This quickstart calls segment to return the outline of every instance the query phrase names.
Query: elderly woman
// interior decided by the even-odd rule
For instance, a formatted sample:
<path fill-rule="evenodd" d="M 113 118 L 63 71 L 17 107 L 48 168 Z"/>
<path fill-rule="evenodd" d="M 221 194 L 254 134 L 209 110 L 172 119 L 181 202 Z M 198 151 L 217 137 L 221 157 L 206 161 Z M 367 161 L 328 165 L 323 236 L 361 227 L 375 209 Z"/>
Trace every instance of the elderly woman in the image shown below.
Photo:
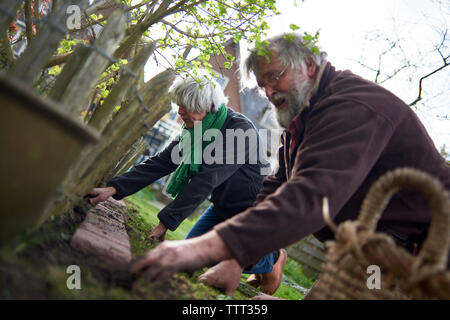
<path fill-rule="evenodd" d="M 163 241 L 167 230 L 174 230 L 210 195 L 212 204 L 201 216 L 188 234 L 187 238 L 197 237 L 211 230 L 214 226 L 243 211 L 252 205 L 260 188 L 268 168 L 268 163 L 258 148 L 260 139 L 254 125 L 245 116 L 225 107 L 228 100 L 219 85 L 212 80 L 202 75 L 195 78 L 191 76 L 176 82 L 171 88 L 172 101 L 180 107 L 178 113 L 183 121 L 182 132 L 179 138 L 173 141 L 160 153 L 136 166 L 128 172 L 112 179 L 106 188 L 96 188 L 91 191 L 91 204 L 104 201 L 111 196 L 118 200 L 134 193 L 163 177 L 173 173 L 167 190 L 175 199 L 157 214 L 160 222 L 152 231 L 148 238 Z M 282 270 L 286 260 L 286 252 L 277 250 L 265 256 L 257 263 L 243 271 L 251 274 L 250 283 L 256 286 L 261 284 L 261 290 L 272 295 L 280 285 Z M 231 295 L 237 287 L 243 270 L 235 260 L 231 259 L 223 262 L 213 267 L 199 278 L 205 283 L 223 289 L 226 293 Z"/>

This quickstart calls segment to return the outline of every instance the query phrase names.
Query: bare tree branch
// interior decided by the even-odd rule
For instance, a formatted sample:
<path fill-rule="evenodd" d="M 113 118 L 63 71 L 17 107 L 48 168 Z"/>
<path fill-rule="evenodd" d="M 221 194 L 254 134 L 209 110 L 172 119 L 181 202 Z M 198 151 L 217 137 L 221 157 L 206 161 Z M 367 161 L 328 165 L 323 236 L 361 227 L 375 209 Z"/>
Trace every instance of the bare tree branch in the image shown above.
<path fill-rule="evenodd" d="M 26 30 L 27 42 L 30 44 L 34 36 L 33 34 L 32 23 L 31 3 L 31 0 L 25 0 L 24 12 L 25 16 L 25 22 Z"/>
<path fill-rule="evenodd" d="M 177 32 L 186 36 L 190 38 L 196 39 L 200 39 L 205 38 L 217 36 L 221 34 L 223 34 L 223 32 L 206 35 L 194 35 L 191 33 L 184 31 L 180 29 L 174 24 L 173 24 L 168 21 L 163 19 L 163 20 L 160 21 L 171 27 Z"/>
<path fill-rule="evenodd" d="M 83 25 L 78 29 L 74 29 L 69 32 L 71 33 L 75 33 L 90 27 L 93 25 L 100 24 L 107 21 L 107 17 L 100 18 L 96 20 L 89 16 L 89 18 L 88 19 L 86 15 L 84 16 L 83 16 L 86 21 L 90 20 L 92 21 Z M 122 10 L 126 12 L 131 11 L 145 5 L 148 5 L 148 3 L 140 3 L 133 6 L 128 7 Z M 94 12 L 86 10 L 87 14 L 89 15 L 93 13 Z M 108 8 L 106 7 L 104 8 L 100 8 L 103 9 Z"/>
<path fill-rule="evenodd" d="M 73 53 L 68 53 L 70 54 L 65 54 L 56 56 L 52 56 L 45 64 L 43 67 L 44 69 L 48 68 L 65 63 L 72 54 Z"/>
<path fill-rule="evenodd" d="M 38 0 L 34 0 L 34 8 L 33 6 L 34 13 L 34 17 L 36 33 L 38 32 L 39 28 L 40 16 L 40 12 L 39 7 L 40 1 Z"/>
<path fill-rule="evenodd" d="M 418 97 L 408 105 L 413 106 L 422 100 L 422 88 L 423 88 L 422 84 L 423 80 L 440 71 L 447 67 L 450 63 L 444 60 L 445 61 L 444 65 L 438 68 L 426 75 L 420 78 L 419 83 L 419 90 Z"/>

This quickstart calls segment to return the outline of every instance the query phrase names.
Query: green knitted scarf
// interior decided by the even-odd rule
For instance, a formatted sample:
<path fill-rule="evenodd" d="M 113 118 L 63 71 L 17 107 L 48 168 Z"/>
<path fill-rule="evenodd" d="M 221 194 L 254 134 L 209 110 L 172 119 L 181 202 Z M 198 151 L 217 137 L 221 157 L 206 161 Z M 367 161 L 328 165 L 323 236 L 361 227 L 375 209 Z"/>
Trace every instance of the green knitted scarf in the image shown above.
<path fill-rule="evenodd" d="M 219 130 L 221 129 L 227 117 L 227 109 L 224 103 L 222 104 L 217 113 L 208 113 L 201 122 L 201 134 L 194 135 L 194 128 L 185 128 L 185 124 L 182 125 L 182 131 L 179 144 L 182 157 L 182 161 L 175 171 L 167 188 L 167 192 L 173 196 L 171 197 L 176 197 L 183 187 L 187 185 L 193 176 L 198 173 L 202 159 L 203 151 L 207 145 L 214 141 L 215 137 L 212 137 L 210 141 L 203 141 L 203 136 L 206 130 L 213 128 Z M 186 141 L 188 134 L 191 139 Z M 202 153 L 198 153 L 200 146 Z M 190 140 L 190 146 L 186 145 Z M 200 124 L 196 124 L 197 127 Z"/>

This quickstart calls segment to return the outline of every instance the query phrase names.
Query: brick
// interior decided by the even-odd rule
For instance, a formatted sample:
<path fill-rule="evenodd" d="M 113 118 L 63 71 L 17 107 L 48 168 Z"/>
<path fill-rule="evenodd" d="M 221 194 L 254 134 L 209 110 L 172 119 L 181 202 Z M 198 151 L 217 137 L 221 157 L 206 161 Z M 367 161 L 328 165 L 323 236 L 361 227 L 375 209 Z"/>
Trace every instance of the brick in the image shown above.
<path fill-rule="evenodd" d="M 125 206 L 123 202 L 117 201 L 111 198 L 104 202 L 97 205 L 88 212 L 84 221 L 78 228 L 74 234 L 71 241 L 71 246 L 75 249 L 87 254 L 94 255 L 103 261 L 112 265 L 118 269 L 128 269 L 132 259 L 128 235 L 125 226 L 123 217 L 121 213 Z"/>

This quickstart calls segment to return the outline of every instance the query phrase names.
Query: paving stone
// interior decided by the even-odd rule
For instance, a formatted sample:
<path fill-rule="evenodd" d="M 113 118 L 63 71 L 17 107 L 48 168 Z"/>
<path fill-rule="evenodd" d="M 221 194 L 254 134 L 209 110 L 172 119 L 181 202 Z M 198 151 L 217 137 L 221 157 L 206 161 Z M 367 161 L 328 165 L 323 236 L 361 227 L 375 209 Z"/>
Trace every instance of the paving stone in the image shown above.
<path fill-rule="evenodd" d="M 86 218 L 73 235 L 71 242 L 71 246 L 75 249 L 87 254 L 95 255 L 104 261 L 111 264 L 118 269 L 128 269 L 132 259 L 128 235 L 126 231 L 123 217 L 121 213 L 126 207 L 123 201 L 118 201 L 111 198 L 106 201 L 98 204 L 87 212 Z"/>

